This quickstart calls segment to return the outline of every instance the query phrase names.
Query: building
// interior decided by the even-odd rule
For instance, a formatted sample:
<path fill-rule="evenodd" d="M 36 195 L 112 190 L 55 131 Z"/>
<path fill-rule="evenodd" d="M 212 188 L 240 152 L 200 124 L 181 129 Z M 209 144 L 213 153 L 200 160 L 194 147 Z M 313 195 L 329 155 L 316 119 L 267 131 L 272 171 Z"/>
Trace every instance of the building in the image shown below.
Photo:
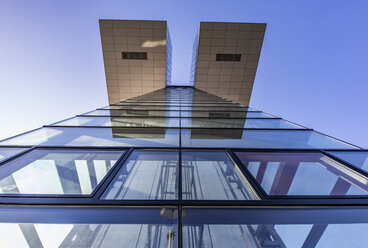
<path fill-rule="evenodd" d="M 165 87 L 160 80 L 169 78 L 168 69 L 155 84 L 155 45 L 152 51 L 129 45 L 130 29 L 142 29 L 136 35 L 150 32 L 142 30 L 160 25 L 160 35 L 167 34 L 166 23 L 161 22 L 100 21 L 108 91 L 110 105 L 96 110 L 0 141 L 0 243 L 2 247 L 365 247 L 368 239 L 365 234 L 368 229 L 368 151 L 340 140 L 252 108 L 238 102 L 248 103 L 251 91 L 263 39 L 265 24 L 201 23 L 199 36 L 195 43 L 192 76 L 194 87 Z M 161 37 L 158 43 L 153 32 L 151 44 L 161 44 L 159 68 L 169 68 L 168 42 Z M 247 33 L 248 41 L 247 49 L 237 41 Z M 224 70 L 231 85 L 225 88 L 222 74 Z M 131 80 L 141 81 L 139 94 L 134 84 Z M 125 39 L 108 38 L 125 32 Z M 115 45 L 128 43 L 125 51 Z M 152 60 L 153 64 L 145 66 L 136 62 L 146 62 Z M 227 34 L 237 43 L 228 43 Z M 145 78 L 145 73 L 153 75 L 153 80 Z M 118 76 L 126 72 L 129 78 Z M 139 41 L 146 45 L 146 37 Z M 240 44 L 232 48 L 226 44 Z"/>

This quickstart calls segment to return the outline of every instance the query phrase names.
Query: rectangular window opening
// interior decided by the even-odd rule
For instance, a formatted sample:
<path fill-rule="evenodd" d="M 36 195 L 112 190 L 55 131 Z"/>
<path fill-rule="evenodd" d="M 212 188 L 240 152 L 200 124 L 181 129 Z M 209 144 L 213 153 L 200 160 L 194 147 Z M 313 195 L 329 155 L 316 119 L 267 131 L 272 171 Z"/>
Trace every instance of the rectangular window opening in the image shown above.
<path fill-rule="evenodd" d="M 122 59 L 132 59 L 143 60 L 147 60 L 147 52 L 122 52 Z"/>
<path fill-rule="evenodd" d="M 216 61 L 240 61 L 241 59 L 241 54 L 216 54 Z"/>

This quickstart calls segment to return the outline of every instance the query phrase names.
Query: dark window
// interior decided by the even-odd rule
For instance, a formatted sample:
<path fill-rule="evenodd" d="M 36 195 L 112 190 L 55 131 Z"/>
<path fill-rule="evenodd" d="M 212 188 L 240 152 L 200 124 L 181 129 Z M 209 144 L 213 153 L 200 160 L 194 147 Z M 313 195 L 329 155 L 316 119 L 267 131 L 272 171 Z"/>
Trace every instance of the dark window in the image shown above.
<path fill-rule="evenodd" d="M 134 59 L 147 60 L 147 52 L 122 52 L 122 59 Z"/>
<path fill-rule="evenodd" d="M 241 54 L 216 54 L 216 61 L 240 61 L 241 59 Z"/>

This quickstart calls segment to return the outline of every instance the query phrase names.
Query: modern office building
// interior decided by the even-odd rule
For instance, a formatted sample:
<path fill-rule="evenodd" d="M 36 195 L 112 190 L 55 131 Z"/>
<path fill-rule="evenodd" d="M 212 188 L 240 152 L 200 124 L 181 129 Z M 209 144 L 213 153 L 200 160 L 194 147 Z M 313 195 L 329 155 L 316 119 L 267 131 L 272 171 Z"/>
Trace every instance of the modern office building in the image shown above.
<path fill-rule="evenodd" d="M 159 44 L 159 68 L 170 68 L 167 29 L 165 22 L 102 20 L 100 24 L 110 105 L 99 109 L 0 141 L 0 247 L 7 247 L 214 247 L 278 247 L 366 247 L 368 226 L 368 151 L 356 146 L 248 106 L 266 24 L 202 23 L 193 50 L 193 87 L 165 87 L 171 73 L 167 70 L 155 81 L 155 47 L 147 51 L 145 34 L 150 34 L 150 44 Z M 131 47 L 129 41 L 131 37 L 140 37 L 140 49 L 136 44 Z M 159 38 L 155 39 L 156 25 L 160 31 Z M 141 89 L 132 89 L 139 80 Z M 228 44 L 238 44 L 227 51 Z M 124 48 L 116 45 L 128 43 Z"/>

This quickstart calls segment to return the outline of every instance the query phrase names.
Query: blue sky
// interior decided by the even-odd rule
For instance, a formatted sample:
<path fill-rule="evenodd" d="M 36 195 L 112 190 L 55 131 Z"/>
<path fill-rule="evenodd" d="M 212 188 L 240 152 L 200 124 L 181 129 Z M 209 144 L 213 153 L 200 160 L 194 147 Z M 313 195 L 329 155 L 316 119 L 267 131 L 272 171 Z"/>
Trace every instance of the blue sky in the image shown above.
<path fill-rule="evenodd" d="M 307 1 L 289 0 L 279 0 L 249 1 L 245 0 L 209 1 L 160 1 L 126 1 L 50 0 L 44 1 L 0 0 L 0 104 L 1 108 L 0 139 L 4 138 L 87 111 L 106 105 L 107 101 L 98 19 L 126 19 L 167 20 L 173 45 L 173 83 L 188 83 L 192 44 L 200 21 L 263 22 L 268 24 L 252 97 L 251 106 L 358 145 L 368 148 L 368 132 L 364 129 L 368 119 L 367 112 L 368 80 L 368 31 L 368 1 L 363 0 L 345 1 L 336 0 L 332 1 L 311 0 Z"/>

